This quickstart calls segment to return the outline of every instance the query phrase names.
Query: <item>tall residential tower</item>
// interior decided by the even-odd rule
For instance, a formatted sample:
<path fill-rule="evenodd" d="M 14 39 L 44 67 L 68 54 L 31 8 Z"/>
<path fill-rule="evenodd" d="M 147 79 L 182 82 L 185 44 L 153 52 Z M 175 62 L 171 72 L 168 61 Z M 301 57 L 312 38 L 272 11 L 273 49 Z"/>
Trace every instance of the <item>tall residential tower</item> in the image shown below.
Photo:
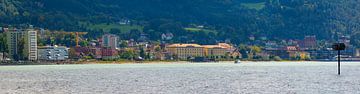
<path fill-rule="evenodd" d="M 8 29 L 5 31 L 7 35 L 7 37 L 8 51 L 11 58 L 11 59 L 18 60 L 29 60 L 33 61 L 37 60 L 37 31 L 36 31 L 32 29 L 19 29 L 13 28 L 15 29 Z"/>
<path fill-rule="evenodd" d="M 117 49 L 118 47 L 118 43 L 119 37 L 115 35 L 111 34 L 106 34 L 102 36 L 102 46 L 105 47 L 109 47 L 113 49 Z"/>

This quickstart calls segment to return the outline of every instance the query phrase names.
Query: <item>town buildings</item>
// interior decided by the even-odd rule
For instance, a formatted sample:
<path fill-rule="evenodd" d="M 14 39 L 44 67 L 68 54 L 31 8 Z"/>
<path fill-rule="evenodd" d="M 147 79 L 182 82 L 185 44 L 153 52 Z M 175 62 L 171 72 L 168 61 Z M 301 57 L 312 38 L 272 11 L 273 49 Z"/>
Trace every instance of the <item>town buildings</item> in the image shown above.
<path fill-rule="evenodd" d="M 91 54 L 92 55 L 94 59 L 102 59 L 102 51 L 101 50 L 103 49 L 96 47 L 92 47 L 94 48 L 90 48 Z"/>
<path fill-rule="evenodd" d="M 15 29 L 6 29 L 7 39 L 8 48 L 8 52 L 12 60 L 13 59 L 17 60 L 21 59 L 25 59 L 33 61 L 37 60 L 37 31 L 36 31 L 33 29 L 19 29 L 13 28 Z"/>
<path fill-rule="evenodd" d="M 265 53 L 266 51 L 269 55 L 274 56 L 278 56 L 283 59 L 290 60 L 302 60 L 309 59 L 310 57 L 310 53 L 307 52 L 300 49 L 300 47 L 296 46 L 285 46 L 287 47 L 277 48 L 269 48 L 265 49 Z"/>
<path fill-rule="evenodd" d="M 317 41 L 316 36 L 305 36 L 304 40 L 302 42 L 301 40 L 300 47 L 307 49 L 313 49 L 317 48 Z"/>
<path fill-rule="evenodd" d="M 46 46 L 44 47 L 39 47 L 38 50 L 38 56 L 39 58 L 37 59 L 42 60 L 52 61 L 55 60 L 53 61 L 61 60 L 65 60 L 69 58 L 68 48 L 61 46 Z"/>
<path fill-rule="evenodd" d="M 351 45 L 350 44 L 351 39 L 350 41 L 351 37 L 349 35 L 347 36 L 341 36 L 338 41 L 341 43 L 345 43 L 345 44 L 347 47 Z"/>
<path fill-rule="evenodd" d="M 109 47 L 113 49 L 118 49 L 119 45 L 118 46 L 119 38 L 119 37 L 115 35 L 111 34 L 106 34 L 102 36 L 102 47 Z"/>
<path fill-rule="evenodd" d="M 102 54 L 102 59 L 104 60 L 108 60 L 117 59 L 119 57 L 118 52 L 116 49 L 108 48 L 104 47 L 106 48 L 102 48 L 101 50 Z"/>
<path fill-rule="evenodd" d="M 75 47 L 70 49 L 74 51 L 75 52 L 71 52 L 70 54 L 71 58 L 78 59 L 86 57 L 91 57 L 92 59 L 105 60 L 109 60 L 118 59 L 119 57 L 119 51 L 116 49 L 114 49 L 110 47 L 100 47 L 102 48 L 98 47 Z"/>
<path fill-rule="evenodd" d="M 166 48 L 169 52 L 175 56 L 180 59 L 188 59 L 194 57 L 205 57 L 216 58 L 220 58 L 224 57 L 228 55 L 230 56 L 230 52 L 231 54 L 235 49 L 230 45 L 225 43 L 220 43 L 217 45 L 208 45 L 190 44 L 173 44 L 166 47 Z"/>

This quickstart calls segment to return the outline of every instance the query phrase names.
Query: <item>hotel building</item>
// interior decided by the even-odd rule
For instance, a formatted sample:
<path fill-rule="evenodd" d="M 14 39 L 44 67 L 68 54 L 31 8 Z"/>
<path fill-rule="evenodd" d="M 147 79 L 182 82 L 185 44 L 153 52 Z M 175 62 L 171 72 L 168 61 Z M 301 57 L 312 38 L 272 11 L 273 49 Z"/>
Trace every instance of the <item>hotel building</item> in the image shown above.
<path fill-rule="evenodd" d="M 176 56 L 180 59 L 187 59 L 190 57 L 211 57 L 218 58 L 226 56 L 226 55 L 231 53 L 234 49 L 231 45 L 224 43 L 220 43 L 217 45 L 208 45 L 190 44 L 173 44 L 166 47 L 168 51 L 172 54 Z"/>

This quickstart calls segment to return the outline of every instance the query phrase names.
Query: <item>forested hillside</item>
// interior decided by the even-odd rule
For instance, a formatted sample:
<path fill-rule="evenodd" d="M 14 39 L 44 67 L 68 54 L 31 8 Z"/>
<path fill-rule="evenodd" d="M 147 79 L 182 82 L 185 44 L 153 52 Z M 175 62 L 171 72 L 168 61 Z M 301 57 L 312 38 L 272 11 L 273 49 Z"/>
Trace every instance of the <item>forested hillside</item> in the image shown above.
<path fill-rule="evenodd" d="M 117 30 L 113 25 L 124 19 L 130 19 L 134 28 L 139 28 L 137 32 L 149 34 L 151 40 L 159 40 L 160 34 L 169 32 L 174 33 L 175 37 L 174 41 L 178 41 L 185 42 L 189 40 L 202 43 L 213 43 L 216 41 L 222 41 L 228 39 L 235 43 L 239 43 L 247 41 L 249 35 L 262 36 L 266 36 L 273 39 L 295 39 L 302 38 L 306 35 L 316 35 L 321 39 L 331 39 L 336 31 L 354 36 L 359 35 L 360 11 L 360 1 L 356 0 L 0 0 L 0 26 L 10 25 L 17 26 L 23 24 L 31 24 L 40 27 L 55 30 L 78 31 L 87 31 L 93 33 L 93 37 L 105 31 L 100 28 L 93 28 L 97 26 L 113 27 L 112 31 L 118 31 L 118 34 L 128 38 L 133 38 L 125 35 L 132 32 L 120 32 L 125 29 Z M 204 25 L 207 30 L 200 30 L 197 32 L 190 32 L 184 29 L 196 25 Z M 355 44 L 359 44 L 354 40 Z"/>

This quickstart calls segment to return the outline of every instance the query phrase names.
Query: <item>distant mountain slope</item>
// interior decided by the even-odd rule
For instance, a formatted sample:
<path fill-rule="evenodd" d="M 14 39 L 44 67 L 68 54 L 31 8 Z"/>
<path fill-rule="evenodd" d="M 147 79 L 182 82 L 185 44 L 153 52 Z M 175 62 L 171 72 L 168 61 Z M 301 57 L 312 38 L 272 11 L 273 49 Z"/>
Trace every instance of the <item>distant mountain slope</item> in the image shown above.
<path fill-rule="evenodd" d="M 324 0 L 0 0 L 0 24 L 5 25 L 9 24 L 13 25 L 26 24 L 26 23 L 41 27 L 57 30 L 87 30 L 89 25 L 85 25 L 80 23 L 94 24 L 115 23 L 123 19 L 130 19 L 138 24 L 144 26 L 144 32 L 154 36 L 160 33 L 170 32 L 179 33 L 177 37 L 188 36 L 194 34 L 183 31 L 185 30 L 175 28 L 185 28 L 192 24 L 204 25 L 209 28 L 214 29 L 217 33 L 212 37 L 206 36 L 214 40 L 221 40 L 230 39 L 238 43 L 242 41 L 247 41 L 247 35 L 267 36 L 271 38 L 287 39 L 290 38 L 301 38 L 306 35 L 316 35 L 322 39 L 331 39 L 335 31 L 339 31 L 348 34 L 354 34 L 360 30 L 359 25 L 359 5 L 360 1 L 356 0 L 338 0 L 334 1 Z M 172 26 L 176 26 L 171 29 L 168 28 Z M 158 37 L 151 38 L 156 40 Z"/>

